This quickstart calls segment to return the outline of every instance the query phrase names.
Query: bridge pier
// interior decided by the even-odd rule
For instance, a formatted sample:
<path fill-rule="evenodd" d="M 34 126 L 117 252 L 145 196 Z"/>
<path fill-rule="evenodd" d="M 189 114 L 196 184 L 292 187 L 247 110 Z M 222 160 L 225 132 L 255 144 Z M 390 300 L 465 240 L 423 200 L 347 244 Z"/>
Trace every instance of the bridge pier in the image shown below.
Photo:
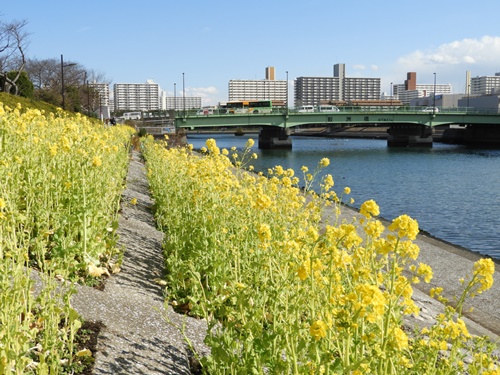
<path fill-rule="evenodd" d="M 292 140 L 290 136 L 290 130 L 286 128 L 277 127 L 273 126 L 265 126 L 260 130 L 259 137 L 259 142 L 258 147 L 261 149 L 292 149 Z"/>
<path fill-rule="evenodd" d="M 392 124 L 387 131 L 388 135 L 387 142 L 388 147 L 432 147 L 434 130 L 432 127 L 418 124 Z"/>
<path fill-rule="evenodd" d="M 498 147 L 500 144 L 500 128 L 498 125 L 490 124 L 472 124 L 474 125 L 469 125 L 465 128 L 464 137 L 464 144 L 475 145 L 491 146 Z"/>

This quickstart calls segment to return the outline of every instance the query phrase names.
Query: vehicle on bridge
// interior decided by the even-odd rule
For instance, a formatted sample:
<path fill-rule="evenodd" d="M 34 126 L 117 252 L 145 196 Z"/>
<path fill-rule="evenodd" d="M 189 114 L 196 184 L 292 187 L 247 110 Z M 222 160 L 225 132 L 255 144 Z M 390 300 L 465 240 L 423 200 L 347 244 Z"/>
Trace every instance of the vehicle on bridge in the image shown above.
<path fill-rule="evenodd" d="M 439 109 L 436 107 L 426 107 L 421 110 L 423 112 L 430 112 L 435 113 L 439 112 Z"/>
<path fill-rule="evenodd" d="M 244 114 L 255 113 L 253 114 L 262 113 L 271 113 L 273 108 L 271 100 L 255 100 L 253 101 L 249 100 L 242 101 L 229 101 L 224 104 L 221 103 L 219 106 L 221 110 L 221 113 L 236 114 Z"/>
<path fill-rule="evenodd" d="M 315 112 L 315 107 L 312 105 L 303 105 L 305 106 L 301 106 L 298 111 L 300 113 L 304 113 Z"/>
<path fill-rule="evenodd" d="M 203 107 L 197 111 L 197 115 L 213 115 L 215 113 L 216 109 L 215 107 Z"/>
<path fill-rule="evenodd" d="M 123 118 L 126 120 L 140 120 L 142 117 L 142 112 L 125 112 L 127 113 L 123 113 Z"/>
<path fill-rule="evenodd" d="M 318 112 L 338 112 L 340 111 L 339 108 L 333 105 L 319 105 L 318 108 Z"/>

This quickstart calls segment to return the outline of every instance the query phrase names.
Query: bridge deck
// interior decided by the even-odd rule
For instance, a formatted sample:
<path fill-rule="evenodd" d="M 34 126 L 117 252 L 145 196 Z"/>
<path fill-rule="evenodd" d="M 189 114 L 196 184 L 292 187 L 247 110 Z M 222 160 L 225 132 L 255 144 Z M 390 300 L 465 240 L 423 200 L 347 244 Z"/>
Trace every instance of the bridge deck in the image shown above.
<path fill-rule="evenodd" d="M 310 124 L 338 124 L 376 126 L 389 126 L 393 124 L 416 124 L 434 127 L 442 125 L 454 124 L 465 125 L 484 124 L 500 125 L 500 114 L 496 112 L 479 112 L 455 108 L 441 110 L 435 113 L 431 112 L 425 112 L 420 109 L 390 110 L 359 110 L 347 109 L 336 112 L 326 112 L 302 113 L 282 111 L 264 114 L 226 114 L 198 115 L 180 112 L 176 117 L 176 127 L 186 128 L 221 127 L 243 127 L 270 126 L 288 128 Z"/>

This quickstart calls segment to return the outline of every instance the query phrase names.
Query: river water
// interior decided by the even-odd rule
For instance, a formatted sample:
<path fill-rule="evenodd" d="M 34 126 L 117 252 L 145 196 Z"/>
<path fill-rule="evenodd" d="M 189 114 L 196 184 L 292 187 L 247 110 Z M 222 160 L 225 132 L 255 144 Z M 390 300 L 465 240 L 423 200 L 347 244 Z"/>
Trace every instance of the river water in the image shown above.
<path fill-rule="evenodd" d="M 220 148 L 243 147 L 249 137 L 255 140 L 254 151 L 260 156 L 252 162 L 256 170 L 264 171 L 277 165 L 295 170 L 297 176 L 301 176 L 300 168 L 307 165 L 311 172 L 322 158 L 328 157 L 332 163 L 320 173 L 333 175 L 335 183 L 334 190 L 340 195 L 346 185 L 351 188 L 351 196 L 356 201 L 351 205 L 357 208 L 367 199 L 374 199 L 380 207 L 381 216 L 390 220 L 402 214 L 407 214 L 418 221 L 420 228 L 439 238 L 500 260 L 500 150 L 468 148 L 464 146 L 435 143 L 432 148 L 417 149 L 407 148 L 388 148 L 385 140 L 357 139 L 345 139 L 293 136 L 293 150 L 261 150 L 257 148 L 258 134 L 235 136 L 231 134 L 188 134 L 188 141 L 196 148 L 204 147 L 206 138 L 214 138 Z"/>

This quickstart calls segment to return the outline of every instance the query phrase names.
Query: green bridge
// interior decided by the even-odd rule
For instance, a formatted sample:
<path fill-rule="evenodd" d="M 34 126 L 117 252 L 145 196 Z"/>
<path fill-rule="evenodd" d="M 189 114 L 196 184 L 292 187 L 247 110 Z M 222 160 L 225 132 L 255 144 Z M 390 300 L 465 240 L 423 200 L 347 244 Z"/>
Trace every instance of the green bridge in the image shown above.
<path fill-rule="evenodd" d="M 177 112 L 175 123 L 176 128 L 185 128 L 193 130 L 201 128 L 226 127 L 236 127 L 240 128 L 251 127 L 260 127 L 259 142 L 259 148 L 291 148 L 290 129 L 301 125 L 342 126 L 381 126 L 388 127 L 388 146 L 432 146 L 432 135 L 436 126 L 451 125 L 464 125 L 460 137 L 475 143 L 500 143 L 500 114 L 496 111 L 476 111 L 469 109 L 452 108 L 426 112 L 419 108 L 409 108 L 393 110 L 342 108 L 337 112 L 323 112 L 305 113 L 283 110 L 270 113 L 240 114 L 221 114 L 199 115 L 186 111 Z"/>

